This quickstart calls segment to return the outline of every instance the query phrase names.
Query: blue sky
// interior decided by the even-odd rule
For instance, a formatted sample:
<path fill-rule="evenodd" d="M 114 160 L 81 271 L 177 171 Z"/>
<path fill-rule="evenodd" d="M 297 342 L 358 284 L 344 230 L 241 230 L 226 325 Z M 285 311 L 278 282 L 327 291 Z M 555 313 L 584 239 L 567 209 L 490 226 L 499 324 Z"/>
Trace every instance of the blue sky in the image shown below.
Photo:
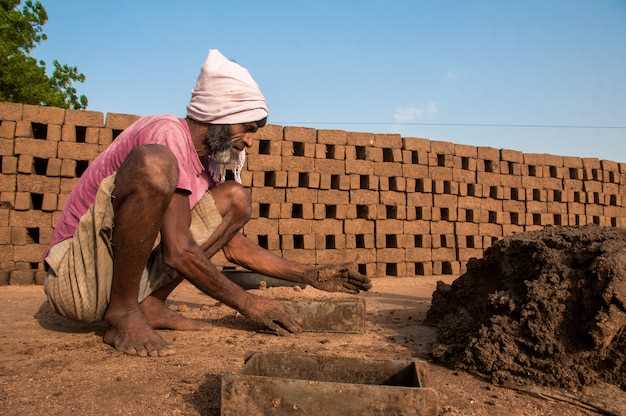
<path fill-rule="evenodd" d="M 211 1 L 106 1 L 43 0 L 50 18 L 45 28 L 49 40 L 36 49 L 36 57 L 78 66 L 88 79 L 79 89 L 88 96 L 91 110 L 148 114 L 171 113 L 183 116 L 196 76 L 209 48 L 216 48 L 250 69 L 269 101 L 271 122 L 302 125 L 306 122 L 322 122 L 308 126 L 362 131 L 397 132 L 407 135 L 526 151 L 599 157 L 626 162 L 626 129 L 588 129 L 434 126 L 413 125 L 408 123 L 463 123 L 626 126 L 626 0 L 478 1 L 419 0 L 407 1 Z"/>

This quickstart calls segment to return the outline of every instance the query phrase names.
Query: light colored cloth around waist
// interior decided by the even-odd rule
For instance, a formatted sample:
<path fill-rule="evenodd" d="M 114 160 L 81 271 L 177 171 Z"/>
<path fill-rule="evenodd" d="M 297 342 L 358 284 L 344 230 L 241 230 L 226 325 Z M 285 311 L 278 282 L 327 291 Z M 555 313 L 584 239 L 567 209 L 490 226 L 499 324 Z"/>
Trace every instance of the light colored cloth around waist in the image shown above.
<path fill-rule="evenodd" d="M 87 322 L 101 320 L 109 304 L 113 272 L 113 262 L 111 241 L 114 223 L 114 213 L 110 195 L 114 189 L 115 175 L 113 174 L 102 181 L 98 189 L 94 203 L 82 217 L 72 237 L 52 246 L 46 259 L 50 269 L 44 288 L 49 301 L 58 313 L 68 318 Z M 159 234 L 153 246 L 153 251 L 141 276 L 138 300 L 140 302 L 155 291 L 171 282 L 176 277 L 163 261 Z M 195 241 L 200 244 L 207 240 L 222 220 L 210 192 L 206 192 L 192 210 L 190 231 Z"/>

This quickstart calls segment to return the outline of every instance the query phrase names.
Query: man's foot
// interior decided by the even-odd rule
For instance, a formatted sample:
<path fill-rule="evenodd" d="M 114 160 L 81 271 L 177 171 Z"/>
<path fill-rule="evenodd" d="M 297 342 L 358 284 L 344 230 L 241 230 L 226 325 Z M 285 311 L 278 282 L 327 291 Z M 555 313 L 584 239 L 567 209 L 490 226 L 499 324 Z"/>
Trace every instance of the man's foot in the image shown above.
<path fill-rule="evenodd" d="M 144 315 L 149 326 L 154 329 L 165 329 L 185 331 L 192 331 L 205 330 L 213 327 L 211 324 L 204 321 L 189 319 L 169 309 L 165 303 L 156 297 L 149 296 L 141 302 L 139 306 Z"/>
<path fill-rule="evenodd" d="M 149 326 L 145 318 L 140 310 L 135 311 L 122 314 L 117 314 L 109 312 L 105 315 L 105 319 L 111 326 L 104 334 L 103 341 L 119 351 L 130 355 L 147 356 L 165 356 L 173 354 L 174 350 L 168 345 L 166 341 Z"/>

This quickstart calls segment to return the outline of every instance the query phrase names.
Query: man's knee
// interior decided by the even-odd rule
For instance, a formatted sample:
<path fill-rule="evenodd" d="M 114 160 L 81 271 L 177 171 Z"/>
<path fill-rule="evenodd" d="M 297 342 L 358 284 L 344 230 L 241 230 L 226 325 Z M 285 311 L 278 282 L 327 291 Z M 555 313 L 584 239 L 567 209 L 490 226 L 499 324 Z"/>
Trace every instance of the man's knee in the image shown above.
<path fill-rule="evenodd" d="M 142 145 L 135 148 L 131 153 L 127 159 L 134 180 L 139 187 L 161 195 L 168 195 L 174 192 L 178 179 L 178 167 L 176 159 L 172 152 L 164 146 L 160 145 Z"/>
<path fill-rule="evenodd" d="M 250 191 L 237 182 L 229 181 L 223 184 L 224 190 L 228 200 L 230 209 L 235 215 L 237 222 L 246 223 L 250 218 L 252 213 L 251 210 L 251 196 Z"/>

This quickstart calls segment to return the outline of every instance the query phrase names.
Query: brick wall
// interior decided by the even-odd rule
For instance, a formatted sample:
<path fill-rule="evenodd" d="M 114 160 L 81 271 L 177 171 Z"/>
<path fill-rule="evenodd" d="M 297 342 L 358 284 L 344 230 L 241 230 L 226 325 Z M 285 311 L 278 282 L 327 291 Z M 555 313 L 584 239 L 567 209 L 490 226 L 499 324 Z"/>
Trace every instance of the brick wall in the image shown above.
<path fill-rule="evenodd" d="M 585 225 L 625 226 L 626 164 L 604 160 L 518 152 L 513 150 L 471 146 L 390 134 L 378 134 L 268 125 L 257 133 L 242 175 L 243 184 L 251 189 L 253 218 L 244 228 L 244 233 L 263 247 L 288 258 L 307 263 L 354 262 L 362 273 L 372 276 L 403 276 L 454 274 L 464 271 L 468 258 L 477 257 L 498 238 L 526 230 L 533 230 L 552 225 Z M 72 188 L 89 163 L 138 117 L 133 115 L 70 110 L 0 102 L 0 284 L 41 283 L 45 275 L 41 258 L 50 240 L 54 224 Z M 223 268 L 234 268 L 220 253 L 213 259 Z"/>

